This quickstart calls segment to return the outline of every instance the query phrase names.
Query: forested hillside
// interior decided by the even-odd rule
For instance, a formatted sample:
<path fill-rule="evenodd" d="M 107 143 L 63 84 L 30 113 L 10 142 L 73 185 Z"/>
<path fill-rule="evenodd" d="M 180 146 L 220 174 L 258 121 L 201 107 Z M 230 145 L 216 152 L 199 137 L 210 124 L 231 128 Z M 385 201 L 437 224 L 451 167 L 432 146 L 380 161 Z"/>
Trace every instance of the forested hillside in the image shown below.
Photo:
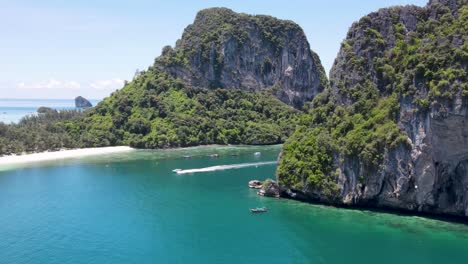
<path fill-rule="evenodd" d="M 129 145 L 140 148 L 161 148 L 215 144 L 274 144 L 281 143 L 294 131 L 298 115 L 298 111 L 283 103 L 267 92 L 253 93 L 240 90 L 193 88 L 174 78 L 151 67 L 132 82 L 127 85 L 107 98 L 86 115 L 81 122 L 67 122 L 66 128 L 83 146 Z"/>

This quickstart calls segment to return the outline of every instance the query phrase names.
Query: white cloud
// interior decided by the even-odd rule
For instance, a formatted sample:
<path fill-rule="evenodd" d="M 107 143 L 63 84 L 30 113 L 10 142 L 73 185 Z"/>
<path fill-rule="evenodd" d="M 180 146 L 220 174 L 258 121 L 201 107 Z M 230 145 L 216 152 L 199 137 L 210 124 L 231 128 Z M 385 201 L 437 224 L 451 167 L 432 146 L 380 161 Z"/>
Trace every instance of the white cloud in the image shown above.
<path fill-rule="evenodd" d="M 50 79 L 42 82 L 30 83 L 21 82 L 17 83 L 16 87 L 20 89 L 47 89 L 51 90 L 58 89 L 75 90 L 79 90 L 81 86 L 81 84 L 75 81 L 67 81 L 57 80 L 53 78 Z"/>
<path fill-rule="evenodd" d="M 112 79 L 106 79 L 86 81 L 79 82 L 72 80 L 60 80 L 55 78 L 51 78 L 43 81 L 29 82 L 22 81 L 13 83 L 15 89 L 8 90 L 8 85 L 2 85 L 0 82 L 0 98 L 35 98 L 58 99 L 74 98 L 79 95 L 86 97 L 84 98 L 98 99 L 106 97 L 116 90 L 122 88 L 124 84 L 124 80 L 116 78 Z"/>
<path fill-rule="evenodd" d="M 92 89 L 108 91 L 114 91 L 114 90 L 122 88 L 124 84 L 124 80 L 118 79 L 111 79 L 109 80 L 98 80 L 94 82 L 93 82 L 89 85 Z"/>

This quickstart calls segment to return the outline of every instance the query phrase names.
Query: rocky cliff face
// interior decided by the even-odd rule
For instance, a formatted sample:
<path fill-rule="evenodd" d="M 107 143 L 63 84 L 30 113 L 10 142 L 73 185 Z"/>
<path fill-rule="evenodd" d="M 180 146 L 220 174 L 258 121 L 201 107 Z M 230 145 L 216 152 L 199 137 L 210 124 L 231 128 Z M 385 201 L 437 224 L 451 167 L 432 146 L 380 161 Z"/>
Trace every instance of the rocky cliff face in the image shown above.
<path fill-rule="evenodd" d="M 326 78 L 318 56 L 312 52 L 302 29 L 296 24 L 290 21 L 280 20 L 269 16 L 240 14 L 225 8 L 213 8 L 200 11 L 197 15 L 194 22 L 186 28 L 181 39 L 177 43 L 174 49 L 165 46 L 162 56 L 156 60 L 156 65 L 192 86 L 201 87 L 237 89 L 252 91 L 271 90 L 281 101 L 296 107 L 301 107 L 304 102 L 310 100 L 326 86 Z"/>
<path fill-rule="evenodd" d="M 351 27 L 330 73 L 331 89 L 314 102 L 313 112 L 324 112 L 336 121 L 321 121 L 316 113 L 311 114 L 313 120 L 309 127 L 300 131 L 286 144 L 278 173 L 279 180 L 289 195 L 328 203 L 391 208 L 411 211 L 468 217 L 468 91 L 466 70 L 468 66 L 468 9 L 466 0 L 433 0 L 425 7 L 406 6 L 382 9 L 363 18 Z M 308 147 L 301 146 L 310 154 L 301 156 L 297 151 L 299 141 L 304 139 L 308 132 L 315 137 Z M 322 138 L 328 138 L 332 144 L 321 148 L 316 146 Z M 326 165 L 314 165 L 313 158 L 324 160 Z M 295 177 L 287 176 L 294 164 L 296 169 Z M 295 161 L 308 163 L 304 166 Z"/>

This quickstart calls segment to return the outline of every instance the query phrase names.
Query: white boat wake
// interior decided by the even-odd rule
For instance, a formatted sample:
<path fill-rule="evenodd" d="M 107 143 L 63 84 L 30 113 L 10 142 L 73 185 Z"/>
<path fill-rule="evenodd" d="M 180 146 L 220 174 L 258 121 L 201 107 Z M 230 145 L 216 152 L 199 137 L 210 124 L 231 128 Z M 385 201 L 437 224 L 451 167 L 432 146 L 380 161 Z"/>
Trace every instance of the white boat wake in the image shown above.
<path fill-rule="evenodd" d="M 267 165 L 275 164 L 278 162 L 274 161 L 268 161 L 270 162 L 266 162 L 246 163 L 240 164 L 224 165 L 220 165 L 202 168 L 190 169 L 184 169 L 186 170 L 180 169 L 176 169 L 172 171 L 178 174 L 187 174 L 203 172 L 208 172 L 222 170 L 236 169 L 240 168 L 251 167 Z"/>

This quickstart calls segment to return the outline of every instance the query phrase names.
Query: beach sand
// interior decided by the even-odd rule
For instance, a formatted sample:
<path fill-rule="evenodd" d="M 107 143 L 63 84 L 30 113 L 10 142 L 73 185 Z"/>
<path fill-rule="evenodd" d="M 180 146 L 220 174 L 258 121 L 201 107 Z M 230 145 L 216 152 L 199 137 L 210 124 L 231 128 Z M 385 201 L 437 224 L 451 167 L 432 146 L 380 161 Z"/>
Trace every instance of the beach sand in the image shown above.
<path fill-rule="evenodd" d="M 0 166 L 5 165 L 23 164 L 28 163 L 35 162 L 50 161 L 63 159 L 76 158 L 90 156 L 94 156 L 113 153 L 128 152 L 134 149 L 126 146 L 117 146 L 115 147 L 89 148 L 56 151 L 52 152 L 44 152 L 31 154 L 19 155 L 13 155 L 0 157 Z"/>

